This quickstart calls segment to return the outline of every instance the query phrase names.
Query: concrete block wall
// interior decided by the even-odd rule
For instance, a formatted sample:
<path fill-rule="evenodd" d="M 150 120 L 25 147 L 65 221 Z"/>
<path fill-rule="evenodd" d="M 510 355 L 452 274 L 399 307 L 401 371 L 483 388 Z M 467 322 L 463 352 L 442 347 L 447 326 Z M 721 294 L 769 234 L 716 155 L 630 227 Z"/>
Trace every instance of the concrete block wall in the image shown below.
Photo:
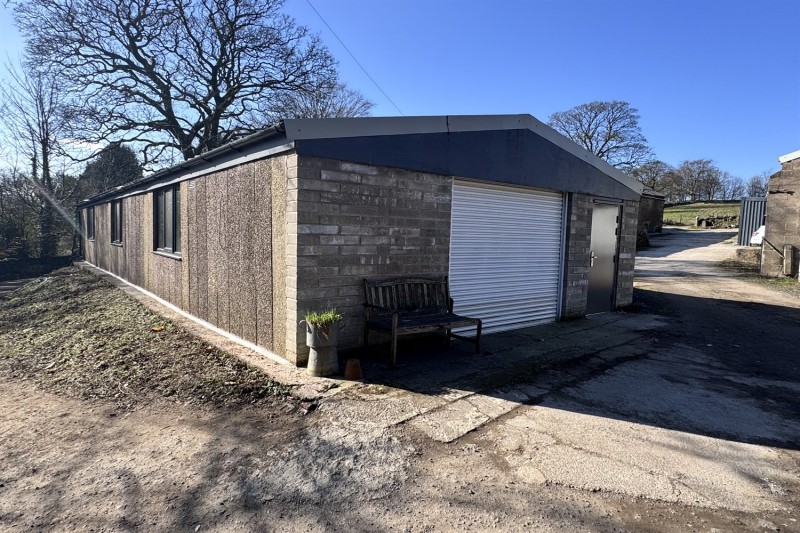
<path fill-rule="evenodd" d="M 299 156 L 297 160 L 296 177 L 288 179 L 287 236 L 287 262 L 296 272 L 287 279 L 287 331 L 297 332 L 287 337 L 287 358 L 300 366 L 307 361 L 304 330 L 297 324 L 305 313 L 334 307 L 345 315 L 346 325 L 340 334 L 340 349 L 361 345 L 363 332 L 364 278 L 426 274 L 439 275 L 448 274 L 452 179 L 445 176 L 357 164 L 320 158 Z"/>
<path fill-rule="evenodd" d="M 643 195 L 639 204 L 639 214 L 638 219 L 639 227 L 643 228 L 649 233 L 662 231 L 663 222 L 664 198 Z"/>
<path fill-rule="evenodd" d="M 765 276 L 776 277 L 784 277 L 783 268 L 784 260 L 782 256 L 786 245 L 792 246 L 794 258 L 791 267 L 791 277 L 798 277 L 798 256 L 800 252 L 800 158 L 782 164 L 781 170 L 770 178 L 768 185 L 765 232 L 762 255 L 761 274 Z"/>
<path fill-rule="evenodd" d="M 572 193 L 569 197 L 567 205 L 566 251 L 566 263 L 562 289 L 562 306 L 561 319 L 581 318 L 586 314 L 591 244 L 591 233 L 594 196 Z M 638 201 L 627 200 L 623 203 L 619 230 L 617 276 L 615 291 L 615 308 L 621 308 L 631 304 L 633 300 L 633 286 L 636 240 L 638 221 Z"/>
<path fill-rule="evenodd" d="M 620 230 L 616 288 L 615 305 L 617 309 L 630 305 L 633 301 L 633 285 L 638 222 L 638 213 L 639 201 L 626 200 L 622 207 L 622 214 L 620 224 Z"/>
<path fill-rule="evenodd" d="M 588 282 L 588 271 L 590 260 L 590 251 L 592 212 L 592 197 L 584 194 L 572 193 L 568 196 L 567 209 L 566 244 L 566 264 L 563 278 L 561 319 L 578 318 L 584 316 L 587 304 Z"/>

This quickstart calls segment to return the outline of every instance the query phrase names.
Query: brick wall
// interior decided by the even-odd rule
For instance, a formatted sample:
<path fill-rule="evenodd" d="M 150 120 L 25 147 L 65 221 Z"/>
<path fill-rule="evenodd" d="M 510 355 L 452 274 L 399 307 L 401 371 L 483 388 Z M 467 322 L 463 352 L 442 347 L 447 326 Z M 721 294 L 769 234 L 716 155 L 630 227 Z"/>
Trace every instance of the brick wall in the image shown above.
<path fill-rule="evenodd" d="M 800 157 L 783 164 L 781 170 L 770 178 L 768 185 L 766 212 L 765 237 L 763 247 L 761 270 L 761 275 L 776 277 L 783 276 L 783 258 L 784 246 L 789 245 L 793 246 L 794 254 L 794 259 L 791 270 L 791 275 L 796 277 L 798 273 L 798 260 L 797 255 L 800 251 Z"/>
<path fill-rule="evenodd" d="M 582 317 L 586 314 L 591 243 L 591 235 L 593 204 L 593 197 L 585 194 L 573 193 L 569 195 L 566 235 L 566 265 L 563 286 L 561 318 L 566 319 Z M 633 300 L 633 284 L 636 240 L 638 220 L 638 201 L 626 200 L 622 206 L 618 254 L 617 279 L 615 290 L 615 307 L 620 308 L 631 304 Z"/>
<path fill-rule="evenodd" d="M 289 275 L 287 282 L 287 332 L 296 331 L 295 335 L 287 335 L 287 358 L 301 366 L 307 359 L 304 330 L 297 325 L 305 312 L 322 310 L 333 307 L 345 315 L 346 326 L 340 334 L 340 348 L 358 346 L 363 340 L 363 281 L 364 277 L 401 276 L 413 274 L 448 274 L 452 179 L 445 176 L 363 165 L 319 158 L 298 156 L 295 178 L 288 179 L 287 236 L 287 263 L 296 269 L 296 275 Z"/>

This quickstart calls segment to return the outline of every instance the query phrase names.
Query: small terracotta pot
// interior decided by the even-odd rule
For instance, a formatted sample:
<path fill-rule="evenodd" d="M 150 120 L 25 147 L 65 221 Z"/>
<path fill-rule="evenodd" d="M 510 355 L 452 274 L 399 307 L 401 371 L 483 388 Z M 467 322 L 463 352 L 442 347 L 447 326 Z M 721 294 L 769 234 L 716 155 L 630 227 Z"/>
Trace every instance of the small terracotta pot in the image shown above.
<path fill-rule="evenodd" d="M 355 381 L 363 379 L 363 374 L 361 366 L 359 359 L 347 359 L 344 374 L 344 379 L 349 380 Z"/>

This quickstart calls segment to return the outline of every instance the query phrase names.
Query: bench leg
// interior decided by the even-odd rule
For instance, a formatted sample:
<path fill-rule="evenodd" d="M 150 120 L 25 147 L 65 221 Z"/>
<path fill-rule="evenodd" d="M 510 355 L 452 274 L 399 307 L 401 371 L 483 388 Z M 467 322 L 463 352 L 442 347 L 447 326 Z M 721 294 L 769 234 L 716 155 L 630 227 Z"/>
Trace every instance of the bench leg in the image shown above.
<path fill-rule="evenodd" d="M 480 339 L 482 326 L 482 322 L 478 320 L 476 331 L 476 337 L 475 342 L 476 346 L 475 351 L 476 354 L 480 353 Z"/>
<path fill-rule="evenodd" d="M 391 368 L 394 368 L 396 364 L 397 342 L 398 315 L 399 314 L 394 313 L 392 319 L 391 345 Z"/>

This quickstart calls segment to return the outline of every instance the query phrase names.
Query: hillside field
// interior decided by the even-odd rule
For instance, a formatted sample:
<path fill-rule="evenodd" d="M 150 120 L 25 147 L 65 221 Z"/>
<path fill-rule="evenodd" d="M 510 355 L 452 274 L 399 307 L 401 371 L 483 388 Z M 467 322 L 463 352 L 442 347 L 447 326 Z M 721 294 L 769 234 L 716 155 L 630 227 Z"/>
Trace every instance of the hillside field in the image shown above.
<path fill-rule="evenodd" d="M 714 203 L 702 202 L 665 207 L 663 220 L 665 225 L 694 225 L 697 217 L 703 218 L 729 216 L 738 216 L 740 208 L 740 202 L 736 201 L 732 202 L 716 202 Z"/>

